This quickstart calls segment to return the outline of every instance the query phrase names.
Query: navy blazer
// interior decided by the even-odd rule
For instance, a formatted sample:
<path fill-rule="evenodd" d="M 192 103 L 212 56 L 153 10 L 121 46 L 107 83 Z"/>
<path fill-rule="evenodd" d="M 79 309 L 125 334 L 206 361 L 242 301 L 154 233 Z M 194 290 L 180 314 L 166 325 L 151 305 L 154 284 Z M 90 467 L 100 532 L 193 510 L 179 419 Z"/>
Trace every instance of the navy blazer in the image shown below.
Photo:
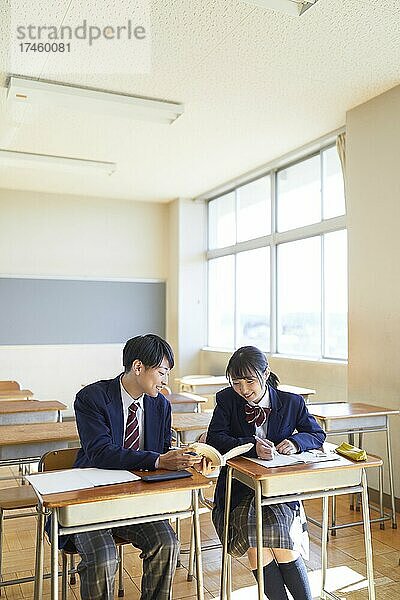
<path fill-rule="evenodd" d="M 74 467 L 93 467 L 109 469 L 144 470 L 154 470 L 156 461 L 159 455 L 168 451 L 171 444 L 171 404 L 161 393 L 155 398 L 144 395 L 144 446 L 143 450 L 124 449 L 124 423 L 119 376 L 113 379 L 100 381 L 87 386 L 78 392 L 74 405 L 81 446 Z"/>
<path fill-rule="evenodd" d="M 269 386 L 271 412 L 268 417 L 267 438 L 275 444 L 285 439 L 289 439 L 297 445 L 300 451 L 322 447 L 326 435 L 315 419 L 308 411 L 302 396 L 278 390 Z M 250 442 L 254 443 L 255 425 L 246 421 L 245 412 L 245 400 L 230 387 L 216 393 L 216 406 L 208 429 L 207 442 L 216 448 L 223 454 L 235 447 Z M 221 470 L 217 483 L 214 498 L 216 506 L 219 510 L 224 510 L 225 494 L 226 467 Z M 234 509 L 249 492 L 249 488 L 234 479 L 232 489 L 231 509 Z M 255 445 L 245 456 L 256 457 Z"/>
<path fill-rule="evenodd" d="M 144 450 L 124 449 L 124 424 L 119 375 L 115 379 L 99 381 L 87 386 L 78 392 L 75 400 L 74 407 L 81 446 L 74 467 L 93 467 L 109 469 L 142 470 L 154 470 L 156 461 L 159 455 L 168 451 L 171 444 L 171 404 L 161 393 L 155 398 L 144 395 Z M 61 536 L 59 540 L 61 549 L 67 545 L 70 536 Z M 49 531 L 50 523 L 48 519 L 45 530 Z"/>

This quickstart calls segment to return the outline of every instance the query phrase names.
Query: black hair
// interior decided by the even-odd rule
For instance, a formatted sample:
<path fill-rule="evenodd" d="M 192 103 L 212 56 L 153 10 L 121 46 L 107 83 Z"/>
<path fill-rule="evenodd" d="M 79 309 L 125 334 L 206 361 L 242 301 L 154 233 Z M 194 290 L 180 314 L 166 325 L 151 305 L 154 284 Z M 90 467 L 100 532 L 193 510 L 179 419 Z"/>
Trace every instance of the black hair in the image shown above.
<path fill-rule="evenodd" d="M 265 354 L 255 346 L 244 346 L 235 351 L 228 363 L 226 370 L 226 377 L 230 382 L 234 379 L 244 379 L 256 376 L 261 385 L 262 383 L 263 376 L 269 365 Z M 271 387 L 278 388 L 279 380 L 278 376 L 272 372 L 270 372 L 267 382 Z"/>
<path fill-rule="evenodd" d="M 127 341 L 123 350 L 123 365 L 126 373 L 130 371 L 135 360 L 140 360 L 146 368 L 154 368 L 159 367 L 165 357 L 169 364 L 169 368 L 172 369 L 174 365 L 174 355 L 171 346 L 163 339 L 157 335 L 153 334 L 147 334 L 134 337 Z"/>

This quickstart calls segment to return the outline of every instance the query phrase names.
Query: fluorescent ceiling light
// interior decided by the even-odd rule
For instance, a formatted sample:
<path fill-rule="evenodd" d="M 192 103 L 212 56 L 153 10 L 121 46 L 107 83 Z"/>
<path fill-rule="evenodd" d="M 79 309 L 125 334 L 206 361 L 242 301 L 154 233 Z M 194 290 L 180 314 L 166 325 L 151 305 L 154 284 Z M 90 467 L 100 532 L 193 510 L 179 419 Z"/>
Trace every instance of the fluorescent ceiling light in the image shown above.
<path fill-rule="evenodd" d="M 90 88 L 84 88 L 76 86 L 44 81 L 39 81 L 16 76 L 11 76 L 9 81 L 7 99 L 21 104 L 57 107 L 59 106 L 70 110 L 83 111 L 111 116 L 170 124 L 178 118 L 184 111 L 183 104 L 117 93 Z"/>
<path fill-rule="evenodd" d="M 260 7 L 274 10 L 278 12 L 283 12 L 295 16 L 301 16 L 304 12 L 315 4 L 319 0 L 244 0 L 246 3 L 256 5 Z"/>
<path fill-rule="evenodd" d="M 5 166 L 12 166 L 26 168 L 50 167 L 56 170 L 69 171 L 75 171 L 79 170 L 103 172 L 110 175 L 116 171 L 116 163 L 90 160 L 59 156 L 31 153 L 0 149 L 0 167 Z"/>

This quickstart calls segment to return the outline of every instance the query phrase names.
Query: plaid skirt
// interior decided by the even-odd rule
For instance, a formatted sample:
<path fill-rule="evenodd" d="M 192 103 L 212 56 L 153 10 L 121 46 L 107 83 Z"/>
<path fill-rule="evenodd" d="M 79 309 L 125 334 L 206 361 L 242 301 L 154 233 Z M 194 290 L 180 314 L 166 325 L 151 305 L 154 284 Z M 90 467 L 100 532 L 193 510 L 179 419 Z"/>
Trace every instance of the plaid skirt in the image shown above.
<path fill-rule="evenodd" d="M 299 506 L 293 509 L 286 503 L 262 506 L 263 526 L 263 548 L 278 548 L 287 549 L 299 552 L 304 559 L 309 560 L 309 541 L 306 518 L 303 506 L 299 501 Z M 254 495 L 250 494 L 230 513 L 228 541 L 228 553 L 235 557 L 239 557 L 245 554 L 250 547 L 256 547 L 256 518 L 254 502 Z M 214 525 L 221 542 L 223 537 L 224 511 L 214 508 L 212 515 Z"/>

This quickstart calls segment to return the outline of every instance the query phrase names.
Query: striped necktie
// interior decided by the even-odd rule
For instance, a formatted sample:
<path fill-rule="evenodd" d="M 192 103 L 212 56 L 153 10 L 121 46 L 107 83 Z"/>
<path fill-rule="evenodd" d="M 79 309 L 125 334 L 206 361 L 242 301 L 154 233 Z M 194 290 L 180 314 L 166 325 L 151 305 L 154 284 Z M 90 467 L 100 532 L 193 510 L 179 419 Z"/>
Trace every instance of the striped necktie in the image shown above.
<path fill-rule="evenodd" d="M 261 427 L 266 422 L 267 418 L 271 411 L 271 408 L 250 405 L 250 404 L 246 402 L 245 407 L 246 421 L 250 423 L 255 423 L 256 427 Z"/>
<path fill-rule="evenodd" d="M 125 432 L 124 448 L 135 450 L 139 450 L 139 443 L 140 439 L 139 430 L 139 425 L 137 415 L 137 411 L 139 407 L 139 403 L 133 402 L 128 409 L 128 415 Z"/>

